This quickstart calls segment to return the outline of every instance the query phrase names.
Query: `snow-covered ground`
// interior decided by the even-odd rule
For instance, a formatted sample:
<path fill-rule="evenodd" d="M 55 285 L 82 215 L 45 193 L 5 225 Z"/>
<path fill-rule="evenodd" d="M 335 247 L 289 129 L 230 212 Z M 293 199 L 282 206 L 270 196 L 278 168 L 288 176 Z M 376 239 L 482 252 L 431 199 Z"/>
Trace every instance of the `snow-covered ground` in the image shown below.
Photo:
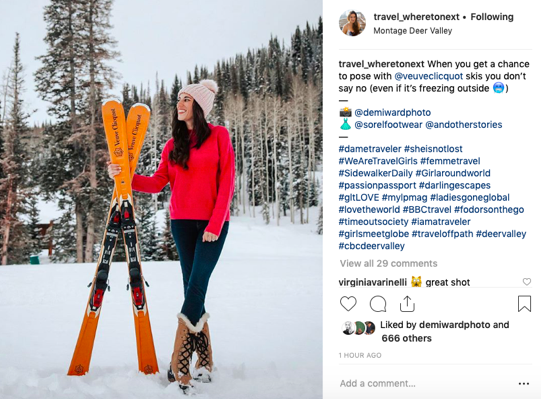
<path fill-rule="evenodd" d="M 137 371 L 137 359 L 130 296 L 126 290 L 127 268 L 125 264 L 113 264 L 110 274 L 111 292 L 106 293 L 96 338 L 90 372 L 82 377 L 70 377 L 66 375 L 78 334 L 89 291 L 87 287 L 95 270 L 95 264 L 57 264 L 12 266 L 0 267 L 0 398 L 101 398 L 178 398 L 183 396 L 175 384 L 169 384 L 166 378 L 177 322 L 176 316 L 182 303 L 182 277 L 178 262 L 148 262 L 143 264 L 144 273 L 151 286 L 147 290 L 150 315 L 160 370 L 159 374 L 147 376 Z M 310 399 L 322 397 L 322 338 L 321 334 L 322 270 L 321 237 L 316 234 L 317 209 L 312 208 L 310 216 L 313 222 L 308 225 L 292 225 L 284 218 L 280 227 L 262 225 L 261 215 L 256 220 L 245 217 L 233 219 L 222 257 L 211 279 L 207 300 L 214 354 L 217 371 L 212 384 L 197 384 L 198 398 L 273 399 L 281 398 Z"/>

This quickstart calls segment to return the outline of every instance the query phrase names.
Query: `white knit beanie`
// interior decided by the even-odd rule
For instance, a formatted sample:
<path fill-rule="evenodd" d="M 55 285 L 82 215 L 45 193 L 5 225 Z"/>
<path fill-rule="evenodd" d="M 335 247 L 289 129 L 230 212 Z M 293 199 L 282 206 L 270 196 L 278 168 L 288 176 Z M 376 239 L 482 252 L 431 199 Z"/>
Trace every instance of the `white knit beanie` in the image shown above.
<path fill-rule="evenodd" d="M 203 80 L 196 84 L 191 84 L 184 87 L 180 90 L 178 94 L 178 99 L 182 93 L 186 93 L 193 97 L 202 109 L 204 113 L 205 119 L 210 112 L 212 110 L 216 92 L 218 91 L 218 86 L 214 80 Z"/>

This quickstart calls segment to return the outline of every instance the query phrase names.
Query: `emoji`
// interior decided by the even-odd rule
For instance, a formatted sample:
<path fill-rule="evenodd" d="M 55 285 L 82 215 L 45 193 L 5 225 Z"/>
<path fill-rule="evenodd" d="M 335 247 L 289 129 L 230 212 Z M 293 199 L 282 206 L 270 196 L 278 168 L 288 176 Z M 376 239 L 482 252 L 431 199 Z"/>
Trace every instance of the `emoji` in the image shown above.
<path fill-rule="evenodd" d="M 421 276 L 417 277 L 412 276 L 412 287 L 421 287 L 422 282 L 421 281 Z"/>
<path fill-rule="evenodd" d="M 351 129 L 351 126 L 348 124 L 347 119 L 348 118 L 344 118 L 344 122 L 341 127 L 342 130 L 347 130 Z"/>
<path fill-rule="evenodd" d="M 496 82 L 493 86 L 493 89 L 495 93 L 501 93 L 503 92 L 505 88 L 504 84 L 500 82 Z"/>
<path fill-rule="evenodd" d="M 349 107 L 345 107 L 345 108 L 340 109 L 340 117 L 350 117 L 352 116 L 352 112 L 350 108 Z"/>

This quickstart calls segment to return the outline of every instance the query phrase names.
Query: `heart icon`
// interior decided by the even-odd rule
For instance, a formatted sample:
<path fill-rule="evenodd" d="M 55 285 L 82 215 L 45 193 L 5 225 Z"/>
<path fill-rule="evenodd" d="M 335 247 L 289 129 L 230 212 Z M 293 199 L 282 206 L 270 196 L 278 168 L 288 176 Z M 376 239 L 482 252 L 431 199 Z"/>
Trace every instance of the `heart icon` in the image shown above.
<path fill-rule="evenodd" d="M 345 296 L 341 298 L 340 303 L 347 311 L 349 311 L 354 307 L 356 306 L 357 302 L 356 298 L 354 296 L 348 297 Z"/>
<path fill-rule="evenodd" d="M 528 286 L 531 282 L 531 279 L 529 278 L 524 278 L 523 281 L 524 284 Z"/>

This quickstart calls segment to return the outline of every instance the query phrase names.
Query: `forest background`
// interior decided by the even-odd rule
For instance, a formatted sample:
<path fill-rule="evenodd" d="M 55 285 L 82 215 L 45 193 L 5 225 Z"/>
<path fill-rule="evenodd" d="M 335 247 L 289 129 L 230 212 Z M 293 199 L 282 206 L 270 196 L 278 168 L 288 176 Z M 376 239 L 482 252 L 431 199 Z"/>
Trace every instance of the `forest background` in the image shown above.
<path fill-rule="evenodd" d="M 112 90 L 121 78 L 113 65 L 121 56 L 110 22 L 113 2 L 109 0 L 51 0 L 44 9 L 46 53 L 35 54 L 41 65 L 31 76 L 26 75 L 20 51 L 26 45 L 19 34 L 14 32 L 10 66 L 3 73 L 0 85 L 0 254 L 2 265 L 28 263 L 28 259 L 52 243 L 53 251 L 50 260 L 54 262 L 94 262 L 97 257 L 112 188 L 111 180 L 106 175 L 107 152 L 100 110 L 104 98 L 116 97 L 123 103 L 126 114 L 133 103 L 145 103 L 151 107 L 152 116 L 136 173 L 150 175 L 156 170 L 164 144 L 171 137 L 170 128 L 178 91 L 183 85 L 209 78 L 215 80 L 220 88 L 208 122 L 226 126 L 230 133 L 236 156 L 236 185 L 231 210 L 233 216 L 248 215 L 253 218 L 261 218 L 266 224 L 307 223 L 318 217 L 318 233 L 322 233 L 321 174 L 322 139 L 322 21 L 297 27 L 288 41 L 279 39 L 271 34 L 266 45 L 216 60 L 213 65 L 197 65 L 190 71 L 181 71 L 165 80 L 157 74 L 152 82 L 123 82 L 121 94 Z M 142 260 L 178 259 L 169 228 L 168 204 L 170 192 L 168 186 L 158 195 L 135 193 Z M 47 103 L 49 120 L 30 125 L 31 116 L 21 94 L 29 89 Z M 42 235 L 38 203 L 43 200 L 56 202 L 61 214 Z M 117 251 L 115 260 L 121 260 L 123 251 Z M 166 213 L 164 218 L 157 218 L 161 211 Z"/>

